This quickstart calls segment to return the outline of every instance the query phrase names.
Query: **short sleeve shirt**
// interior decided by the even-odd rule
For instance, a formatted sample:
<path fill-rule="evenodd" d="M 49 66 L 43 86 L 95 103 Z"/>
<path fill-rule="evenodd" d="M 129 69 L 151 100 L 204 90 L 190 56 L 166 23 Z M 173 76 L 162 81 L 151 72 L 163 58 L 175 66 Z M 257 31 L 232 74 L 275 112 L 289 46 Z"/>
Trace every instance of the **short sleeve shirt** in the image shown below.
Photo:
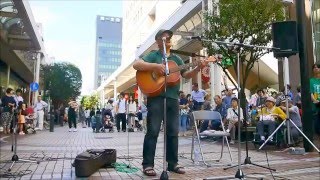
<path fill-rule="evenodd" d="M 163 56 L 161 52 L 162 51 L 156 50 L 158 51 L 152 51 L 146 55 L 141 58 L 145 61 L 145 62 L 161 64 L 163 60 Z M 179 98 L 180 83 L 179 83 L 176 85 L 171 87 L 167 87 L 166 97 L 168 98 L 177 99 Z M 179 66 L 184 64 L 183 60 L 178 56 L 174 54 L 171 53 L 169 57 L 168 56 L 168 61 L 173 61 Z M 159 95 L 165 97 L 165 94 L 164 92 Z M 181 74 L 187 70 L 181 70 L 180 72 Z"/>
<path fill-rule="evenodd" d="M 318 78 L 311 78 L 310 81 L 310 90 L 311 94 L 313 94 L 315 99 L 318 100 L 320 100 L 320 79 Z M 312 108 L 315 112 L 316 108 L 315 105 L 313 103 Z"/>

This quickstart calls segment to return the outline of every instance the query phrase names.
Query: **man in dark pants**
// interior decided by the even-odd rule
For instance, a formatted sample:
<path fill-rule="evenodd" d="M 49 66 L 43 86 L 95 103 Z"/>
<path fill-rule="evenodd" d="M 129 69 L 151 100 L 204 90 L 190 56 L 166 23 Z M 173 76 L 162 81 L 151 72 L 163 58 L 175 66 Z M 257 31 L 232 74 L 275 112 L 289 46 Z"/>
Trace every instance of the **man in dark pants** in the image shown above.
<path fill-rule="evenodd" d="M 125 98 L 124 99 L 124 94 L 122 91 L 120 94 L 119 100 L 117 102 L 116 109 L 115 113 L 116 111 L 117 127 L 118 132 L 120 132 L 120 120 L 122 124 L 122 131 L 125 132 L 126 132 L 126 116 L 127 106 L 127 102 Z"/>
<path fill-rule="evenodd" d="M 163 120 L 164 109 L 163 105 L 165 95 L 167 98 L 167 121 L 166 125 L 167 143 L 166 147 L 167 149 L 167 154 L 166 159 L 168 163 L 168 170 L 176 173 L 183 174 L 185 173 L 184 168 L 178 165 L 178 144 L 179 122 L 179 110 L 178 95 L 180 88 L 179 82 L 178 84 L 167 88 L 167 92 L 154 97 L 148 97 L 147 101 L 148 101 L 147 107 L 148 111 L 147 118 L 147 132 L 145 136 L 143 148 L 143 162 L 142 162 L 144 174 L 148 176 L 156 176 L 156 173 L 154 169 L 154 161 L 156 146 L 162 120 Z M 135 62 L 133 65 L 134 69 L 141 71 L 152 71 L 160 75 L 165 74 L 165 67 L 163 64 L 163 39 L 165 39 L 166 56 L 169 60 L 173 61 L 178 65 L 183 65 L 184 63 L 180 57 L 174 54 L 170 53 L 171 39 L 173 32 L 169 30 L 160 30 L 155 37 L 156 42 L 159 48 L 159 50 L 151 52 Z M 203 60 L 199 66 L 190 71 L 182 70 L 180 72 L 182 77 L 189 78 L 196 76 L 200 70 L 201 67 L 207 64 Z"/>

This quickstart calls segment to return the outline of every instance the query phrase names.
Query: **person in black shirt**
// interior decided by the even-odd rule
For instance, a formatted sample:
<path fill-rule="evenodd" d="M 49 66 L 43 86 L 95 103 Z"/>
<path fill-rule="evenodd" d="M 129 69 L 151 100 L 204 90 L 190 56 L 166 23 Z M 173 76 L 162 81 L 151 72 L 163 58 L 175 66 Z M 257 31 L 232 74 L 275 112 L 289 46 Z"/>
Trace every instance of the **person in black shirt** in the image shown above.
<path fill-rule="evenodd" d="M 16 104 L 15 100 L 13 96 L 13 92 L 14 92 L 12 88 L 8 88 L 6 91 L 6 95 L 3 96 L 1 100 L 3 108 L 3 112 L 1 114 L 1 123 L 0 125 L 3 126 L 4 132 L 4 134 L 10 133 L 10 128 L 11 122 L 13 115 L 13 111 L 16 105 Z"/>

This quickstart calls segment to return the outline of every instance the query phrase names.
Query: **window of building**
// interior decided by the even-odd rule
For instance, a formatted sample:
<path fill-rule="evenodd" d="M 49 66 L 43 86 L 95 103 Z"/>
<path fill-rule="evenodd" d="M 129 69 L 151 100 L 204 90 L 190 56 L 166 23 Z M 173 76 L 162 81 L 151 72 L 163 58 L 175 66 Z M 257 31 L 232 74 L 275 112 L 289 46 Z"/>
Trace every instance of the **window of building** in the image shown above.
<path fill-rule="evenodd" d="M 320 0 L 315 0 L 313 2 L 312 11 L 313 29 L 314 37 L 314 41 L 315 49 L 314 47 L 315 53 L 314 51 L 316 58 L 315 62 L 320 62 Z"/>

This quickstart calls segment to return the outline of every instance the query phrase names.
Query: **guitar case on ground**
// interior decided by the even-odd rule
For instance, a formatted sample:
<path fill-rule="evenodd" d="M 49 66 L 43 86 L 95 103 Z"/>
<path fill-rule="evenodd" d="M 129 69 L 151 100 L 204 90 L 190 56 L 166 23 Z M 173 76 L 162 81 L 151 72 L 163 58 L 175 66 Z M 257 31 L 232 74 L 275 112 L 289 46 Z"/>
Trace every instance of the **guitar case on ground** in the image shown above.
<path fill-rule="evenodd" d="M 111 166 L 111 164 L 116 162 L 116 150 L 114 149 L 89 149 L 84 152 L 80 154 L 77 155 L 74 161 L 73 165 L 75 168 L 75 173 L 77 177 L 88 177 L 94 173 L 102 167 L 109 166 Z"/>

